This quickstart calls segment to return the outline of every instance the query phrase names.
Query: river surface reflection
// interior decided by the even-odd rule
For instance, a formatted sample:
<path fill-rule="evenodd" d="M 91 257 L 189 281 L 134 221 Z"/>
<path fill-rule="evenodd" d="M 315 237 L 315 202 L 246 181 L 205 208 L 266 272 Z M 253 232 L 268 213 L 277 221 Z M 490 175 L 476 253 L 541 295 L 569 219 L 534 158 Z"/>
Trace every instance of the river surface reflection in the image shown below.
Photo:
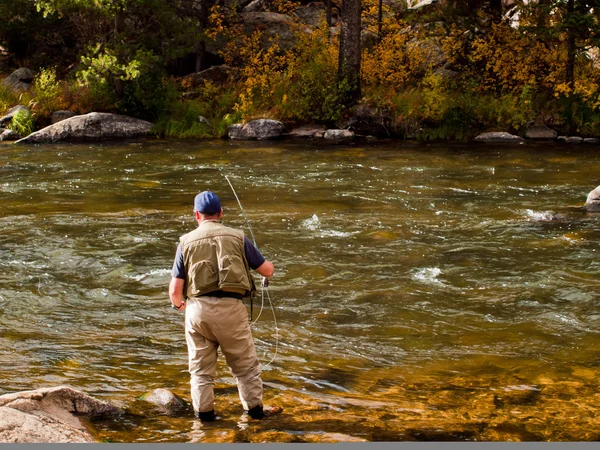
<path fill-rule="evenodd" d="M 599 273 L 600 215 L 582 211 L 587 193 L 599 184 L 598 148 L 590 146 L 425 144 L 394 142 L 374 145 L 326 146 L 319 142 L 234 143 L 153 140 L 101 145 L 0 146 L 0 380 L 0 394 L 65 383 L 128 409 L 117 423 L 97 423 L 100 439 L 112 442 L 315 442 L 349 440 L 600 440 L 600 346 Z M 178 237 L 193 228 L 192 196 L 207 188 L 221 196 L 225 223 L 249 231 L 224 175 L 228 175 L 241 199 L 261 252 L 277 265 L 268 294 L 276 312 L 277 328 L 268 302 L 253 327 L 260 359 L 264 362 L 265 402 L 284 406 L 283 416 L 256 424 L 243 422 L 234 382 L 221 360 L 216 404 L 225 419 L 203 429 L 187 411 L 176 417 L 150 413 L 137 396 L 162 386 L 189 400 L 183 316 L 169 308 L 167 288 Z M 254 307 L 255 319 L 260 309 L 260 296 Z"/>

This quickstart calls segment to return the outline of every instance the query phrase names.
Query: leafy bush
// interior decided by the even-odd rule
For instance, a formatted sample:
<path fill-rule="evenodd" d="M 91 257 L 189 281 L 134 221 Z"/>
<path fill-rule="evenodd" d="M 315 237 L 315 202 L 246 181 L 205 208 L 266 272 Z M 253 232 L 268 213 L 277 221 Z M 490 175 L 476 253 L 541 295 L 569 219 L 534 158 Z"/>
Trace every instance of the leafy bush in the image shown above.
<path fill-rule="evenodd" d="M 8 128 L 12 129 L 14 131 L 21 136 L 26 136 L 32 133 L 34 129 L 35 119 L 33 115 L 27 110 L 20 110 L 14 115 Z"/>
<path fill-rule="evenodd" d="M 57 79 L 56 70 L 55 68 L 41 68 L 34 79 L 33 88 L 35 96 L 35 104 L 41 115 L 48 115 L 57 110 L 62 109 L 62 105 L 60 96 L 61 92 L 61 86 Z"/>

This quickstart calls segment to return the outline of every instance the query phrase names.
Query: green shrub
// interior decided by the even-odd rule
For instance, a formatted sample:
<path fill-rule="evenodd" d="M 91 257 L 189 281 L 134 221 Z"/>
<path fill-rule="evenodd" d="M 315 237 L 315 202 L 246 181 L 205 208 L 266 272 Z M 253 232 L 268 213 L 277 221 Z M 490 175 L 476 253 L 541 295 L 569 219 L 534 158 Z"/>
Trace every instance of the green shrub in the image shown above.
<path fill-rule="evenodd" d="M 35 117 L 27 110 L 21 110 L 16 113 L 13 117 L 9 126 L 7 126 L 21 136 L 26 136 L 30 134 L 34 131 Z"/>

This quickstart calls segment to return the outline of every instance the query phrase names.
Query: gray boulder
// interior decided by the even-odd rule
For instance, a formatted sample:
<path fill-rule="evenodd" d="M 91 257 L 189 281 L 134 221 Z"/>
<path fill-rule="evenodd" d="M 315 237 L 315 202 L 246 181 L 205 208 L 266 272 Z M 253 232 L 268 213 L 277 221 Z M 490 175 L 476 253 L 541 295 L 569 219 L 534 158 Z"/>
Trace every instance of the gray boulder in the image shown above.
<path fill-rule="evenodd" d="M 231 139 L 242 140 L 262 140 L 280 138 L 285 132 L 285 127 L 282 122 L 270 119 L 255 119 L 243 125 L 241 124 L 235 124 L 230 127 L 229 126 L 228 135 Z"/>
<path fill-rule="evenodd" d="M 534 140 L 553 140 L 557 138 L 557 132 L 554 130 L 543 125 L 533 125 L 527 128 L 526 134 L 526 138 Z"/>
<path fill-rule="evenodd" d="M 598 186 L 588 194 L 585 207 L 588 211 L 595 212 L 600 212 L 600 186 Z"/>
<path fill-rule="evenodd" d="M 58 111 L 54 111 L 51 116 L 51 123 L 54 124 L 63 120 L 73 117 L 77 115 L 78 114 L 74 112 L 69 110 L 60 110 Z"/>
<path fill-rule="evenodd" d="M 66 386 L 60 386 L 53 388 L 46 388 L 30 391 L 21 392 L 0 396 L 0 442 L 7 443 L 79 443 L 96 442 L 93 438 L 79 417 L 83 416 L 90 418 L 112 415 L 120 412 L 119 408 L 89 396 L 84 393 Z"/>
<path fill-rule="evenodd" d="M 2 117 L 0 117 L 0 126 L 4 126 L 10 124 L 10 123 L 15 115 L 21 111 L 29 112 L 28 108 L 26 106 L 22 105 L 18 105 L 10 109 L 6 115 Z"/>
<path fill-rule="evenodd" d="M 293 13 L 301 22 L 312 27 L 318 27 L 326 21 L 326 7 L 324 3 L 320 2 L 312 2 L 300 7 L 296 9 Z"/>
<path fill-rule="evenodd" d="M 147 135 L 150 131 L 153 125 L 149 122 L 126 116 L 107 113 L 94 113 L 83 115 L 75 116 L 54 124 L 35 132 L 15 143 L 50 143 L 62 141 L 96 141 L 108 139 L 119 139 L 130 138 Z"/>
<path fill-rule="evenodd" d="M 2 81 L 2 85 L 12 88 L 12 89 L 20 92 L 28 90 L 31 86 L 34 76 L 34 72 L 27 68 L 19 68 L 6 78 Z"/>
<path fill-rule="evenodd" d="M 266 0 L 253 0 L 253 1 L 249 3 L 246 7 L 243 8 L 243 12 L 265 12 L 267 11 L 267 7 Z"/>
<path fill-rule="evenodd" d="M 487 132 L 481 134 L 475 138 L 476 141 L 485 142 L 496 142 L 515 143 L 519 143 L 525 141 L 521 137 L 511 134 L 507 132 Z"/>
<path fill-rule="evenodd" d="M 166 414 L 171 415 L 176 413 L 182 409 L 186 408 L 186 403 L 178 396 L 169 390 L 168 389 L 158 388 L 151 392 L 141 396 L 140 400 L 148 402 L 158 407 L 159 411 Z"/>
<path fill-rule="evenodd" d="M 20 139 L 21 137 L 18 133 L 10 129 L 4 129 L 0 135 L 0 141 L 15 141 Z"/>
<path fill-rule="evenodd" d="M 321 125 L 315 124 L 307 124 L 309 125 L 304 125 L 300 127 L 294 128 L 289 134 L 290 137 L 297 138 L 324 138 L 325 129 Z"/>
<path fill-rule="evenodd" d="M 324 137 L 326 140 L 339 141 L 351 140 L 354 136 L 354 132 L 349 130 L 339 129 L 329 129 L 324 133 Z"/>
<path fill-rule="evenodd" d="M 572 144 L 579 144 L 583 143 L 583 139 L 582 137 L 574 136 L 568 136 L 570 137 L 564 136 L 559 136 L 558 138 L 557 136 L 557 141 Z"/>
<path fill-rule="evenodd" d="M 244 27 L 245 33 L 249 35 L 258 30 L 262 30 L 261 43 L 262 48 L 270 48 L 272 39 L 282 50 L 288 50 L 292 48 L 296 41 L 294 33 L 294 24 L 292 19 L 287 15 L 270 12 L 241 12 L 240 14 Z"/>
<path fill-rule="evenodd" d="M 584 144 L 600 144 L 600 138 L 585 138 L 583 141 Z"/>

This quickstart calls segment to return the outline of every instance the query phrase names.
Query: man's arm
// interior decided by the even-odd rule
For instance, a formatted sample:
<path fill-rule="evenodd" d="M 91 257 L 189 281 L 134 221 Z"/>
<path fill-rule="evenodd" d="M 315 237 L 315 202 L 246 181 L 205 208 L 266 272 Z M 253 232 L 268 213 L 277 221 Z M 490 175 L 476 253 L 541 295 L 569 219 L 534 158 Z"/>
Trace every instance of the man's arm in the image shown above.
<path fill-rule="evenodd" d="M 266 260 L 256 247 L 251 243 L 247 237 L 245 237 L 244 242 L 244 249 L 246 258 L 248 262 L 250 268 L 257 271 L 261 275 L 267 278 L 271 277 L 274 272 L 274 266 L 272 262 Z"/>
<path fill-rule="evenodd" d="M 183 296 L 183 291 L 185 283 L 184 279 L 172 277 L 169 287 L 169 294 L 171 302 L 177 309 L 185 309 L 185 304 Z"/>
<path fill-rule="evenodd" d="M 178 246 L 172 272 L 172 278 L 169 287 L 169 296 L 172 304 L 179 309 L 185 309 L 184 294 L 183 296 L 185 285 L 185 270 L 182 252 L 181 245 Z"/>
<path fill-rule="evenodd" d="M 265 260 L 265 262 L 255 270 L 261 275 L 268 278 L 272 276 L 274 272 L 274 266 L 272 262 Z"/>

